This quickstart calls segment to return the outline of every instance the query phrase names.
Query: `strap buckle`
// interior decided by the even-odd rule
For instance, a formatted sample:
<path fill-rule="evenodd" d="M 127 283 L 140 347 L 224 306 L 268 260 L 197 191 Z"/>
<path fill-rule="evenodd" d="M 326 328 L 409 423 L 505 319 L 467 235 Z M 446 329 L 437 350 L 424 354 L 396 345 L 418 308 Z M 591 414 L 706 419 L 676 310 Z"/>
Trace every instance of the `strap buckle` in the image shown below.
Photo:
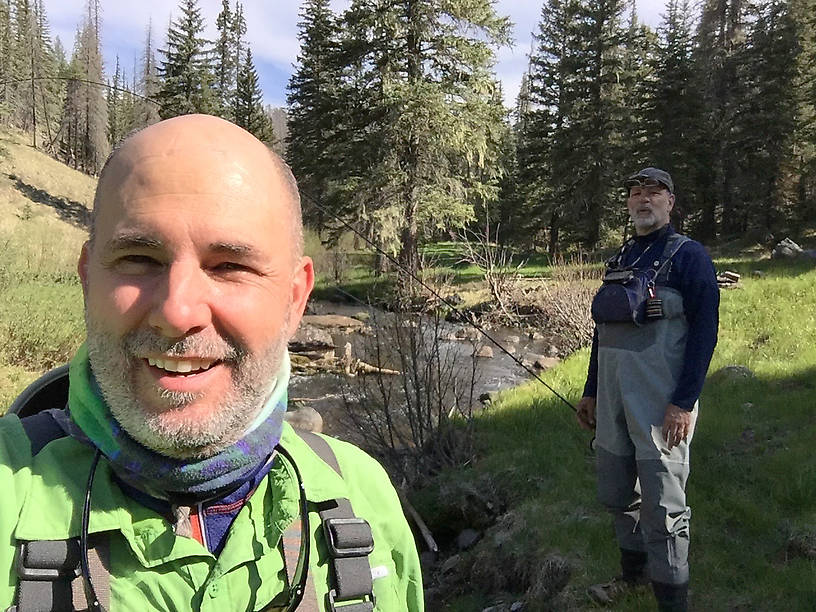
<path fill-rule="evenodd" d="M 76 565 L 72 564 L 73 558 L 71 544 L 67 541 L 20 541 L 16 567 L 17 574 L 20 580 L 43 581 L 52 581 L 64 579 L 72 580 L 80 575 L 78 557 Z M 65 552 L 60 551 L 61 545 L 66 545 L 67 549 Z M 33 565 L 27 564 L 33 560 Z"/>
<path fill-rule="evenodd" d="M 373 592 L 369 594 L 370 600 L 360 602 L 337 607 L 336 602 L 337 593 L 335 589 L 330 589 L 327 594 L 328 605 L 327 608 L 327 612 L 373 612 L 376 605 L 376 598 L 373 593 Z"/>
<path fill-rule="evenodd" d="M 369 555 L 374 549 L 373 537 L 369 523 L 364 519 L 357 517 L 349 518 L 328 518 L 324 520 L 322 526 L 330 554 L 335 558 L 361 557 Z"/>

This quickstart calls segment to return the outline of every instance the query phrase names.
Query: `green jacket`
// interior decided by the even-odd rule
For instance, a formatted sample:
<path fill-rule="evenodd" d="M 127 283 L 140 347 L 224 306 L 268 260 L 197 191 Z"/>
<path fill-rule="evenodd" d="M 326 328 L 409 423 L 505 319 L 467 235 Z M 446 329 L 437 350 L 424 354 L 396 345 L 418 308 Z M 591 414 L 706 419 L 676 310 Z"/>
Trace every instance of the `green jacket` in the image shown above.
<path fill-rule="evenodd" d="M 113 480 L 109 465 L 102 460 L 96 473 L 91 504 L 89 533 L 110 531 L 111 612 L 155 610 L 197 610 L 219 612 L 234 610 L 259 610 L 271 604 L 286 604 L 286 573 L 278 542 L 283 531 L 299 515 L 297 479 L 291 466 L 281 457 L 237 516 L 217 558 L 195 540 L 176 536 L 167 520 L 125 495 Z M 16 585 L 15 558 L 17 540 L 58 540 L 78 537 L 87 480 L 93 453 L 88 447 L 68 437 L 54 440 L 32 458 L 30 445 L 17 416 L 0 417 L 0 576 L 0 611 L 14 603 Z M 375 546 L 369 558 L 374 575 L 377 612 L 422 611 L 424 606 L 420 569 L 415 544 L 396 493 L 381 465 L 355 446 L 329 438 L 343 474 L 343 479 L 317 456 L 286 423 L 281 443 L 294 459 L 304 480 L 308 501 L 315 502 L 344 497 L 350 499 L 357 516 L 365 518 L 371 525 Z M 312 536 L 310 571 L 315 578 L 322 612 L 328 583 L 328 557 L 318 514 L 312 511 L 309 518 Z"/>

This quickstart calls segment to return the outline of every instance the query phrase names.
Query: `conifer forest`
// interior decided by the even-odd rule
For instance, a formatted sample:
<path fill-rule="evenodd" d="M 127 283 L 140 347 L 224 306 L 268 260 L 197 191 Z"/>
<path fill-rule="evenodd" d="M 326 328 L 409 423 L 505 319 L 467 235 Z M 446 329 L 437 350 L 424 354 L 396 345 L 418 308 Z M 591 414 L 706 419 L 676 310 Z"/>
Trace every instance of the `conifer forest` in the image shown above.
<path fill-rule="evenodd" d="M 303 0 L 298 25 L 299 53 L 287 90 L 286 122 L 273 122 L 276 109 L 265 108 L 241 3 L 222 0 L 212 41 L 204 37 L 205 23 L 197 0 L 181 0 L 165 32 L 146 23 L 142 55 L 103 66 L 100 38 L 104 25 L 99 0 L 89 0 L 71 49 L 51 35 L 43 0 L 0 0 L 0 125 L 28 132 L 33 146 L 86 173 L 97 174 L 112 148 L 133 130 L 182 113 L 210 113 L 232 120 L 284 154 L 304 192 L 306 222 L 328 241 L 340 238 L 347 220 L 364 228 L 371 241 L 415 271 L 421 264 L 421 245 L 473 232 L 523 252 L 544 251 L 552 256 L 618 243 L 628 230 L 621 178 L 642 166 L 654 165 L 671 171 L 676 185 L 676 227 L 707 245 L 742 236 L 764 243 L 796 232 L 816 218 L 816 0 L 668 0 L 657 29 L 642 23 L 633 0 L 543 0 L 518 98 L 507 100 L 495 71 L 497 52 L 514 44 L 510 20 L 498 12 L 492 0 L 351 0 L 343 11 L 333 11 L 331 0 Z"/>

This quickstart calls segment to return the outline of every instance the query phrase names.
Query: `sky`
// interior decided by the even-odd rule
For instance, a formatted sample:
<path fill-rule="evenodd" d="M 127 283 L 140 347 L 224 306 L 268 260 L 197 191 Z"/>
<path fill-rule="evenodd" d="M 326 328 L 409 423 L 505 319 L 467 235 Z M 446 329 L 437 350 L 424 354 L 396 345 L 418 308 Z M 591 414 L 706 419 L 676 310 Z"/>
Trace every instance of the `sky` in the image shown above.
<path fill-rule="evenodd" d="M 296 62 L 299 47 L 297 23 L 301 0 L 243 0 L 247 26 L 247 38 L 251 46 L 266 104 L 285 106 L 286 85 Z M 134 2 L 118 0 L 101 0 L 102 42 L 106 74 L 113 74 L 117 55 L 122 67 L 130 78 L 143 47 L 148 22 L 152 22 L 153 39 L 158 47 L 163 44 L 171 17 L 176 18 L 180 13 L 175 0 L 138 0 Z M 510 17 L 514 25 L 514 45 L 499 50 L 496 72 L 502 82 L 506 105 L 512 106 L 518 91 L 530 48 L 531 32 L 536 29 L 543 0 L 496 0 L 497 13 Z M 58 37 L 69 53 L 87 0 L 43 0 L 53 37 Z M 657 26 L 665 6 L 665 0 L 637 0 L 639 19 L 653 27 Z M 215 19 L 221 8 L 221 0 L 198 0 L 206 25 L 205 36 L 215 38 Z M 348 6 L 350 0 L 332 0 L 332 8 L 338 12 Z"/>

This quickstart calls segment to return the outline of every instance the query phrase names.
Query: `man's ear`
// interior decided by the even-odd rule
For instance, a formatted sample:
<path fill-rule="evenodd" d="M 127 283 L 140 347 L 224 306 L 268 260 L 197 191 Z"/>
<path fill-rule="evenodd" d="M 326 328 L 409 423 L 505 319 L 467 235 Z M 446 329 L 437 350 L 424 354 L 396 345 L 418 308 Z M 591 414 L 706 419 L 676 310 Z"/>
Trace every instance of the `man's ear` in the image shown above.
<path fill-rule="evenodd" d="M 307 303 L 309 297 L 314 286 L 314 271 L 312 259 L 307 256 L 302 256 L 294 272 L 291 287 L 291 295 L 289 325 L 288 333 L 290 338 L 294 335 L 298 327 Z"/>
<path fill-rule="evenodd" d="M 77 266 L 77 270 L 84 294 L 87 298 L 88 271 L 90 252 L 90 241 L 86 241 L 83 245 L 80 254 Z"/>
<path fill-rule="evenodd" d="M 671 193 L 670 192 L 669 199 L 669 213 L 673 210 L 675 202 L 675 195 Z"/>

